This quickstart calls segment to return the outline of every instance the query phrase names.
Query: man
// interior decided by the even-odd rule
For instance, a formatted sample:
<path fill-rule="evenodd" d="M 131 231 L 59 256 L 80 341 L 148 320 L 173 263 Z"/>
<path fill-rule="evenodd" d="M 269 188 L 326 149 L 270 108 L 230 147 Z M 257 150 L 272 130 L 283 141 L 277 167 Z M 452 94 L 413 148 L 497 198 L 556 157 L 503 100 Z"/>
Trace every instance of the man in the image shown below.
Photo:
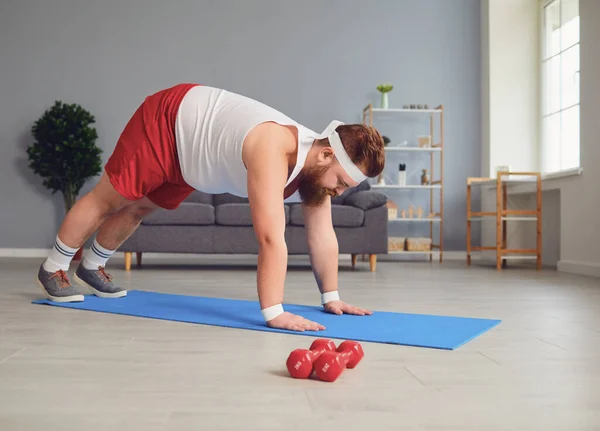
<path fill-rule="evenodd" d="M 372 312 L 346 304 L 340 300 L 337 287 L 338 246 L 331 219 L 331 198 L 371 177 L 376 177 L 384 168 L 383 139 L 375 129 L 361 125 L 347 125 L 333 121 L 321 136 L 297 123 L 278 111 L 259 102 L 221 89 L 195 84 L 180 84 L 147 97 L 126 125 L 97 185 L 69 211 L 60 228 L 53 248 L 38 270 L 38 281 L 49 300 L 64 302 L 84 300 L 67 277 L 69 265 L 76 251 L 97 231 L 95 241 L 74 274 L 74 280 L 99 297 L 114 298 L 125 296 L 126 291 L 113 283 L 112 278 L 105 270 L 107 260 L 139 225 L 143 218 L 158 208 L 175 209 L 194 189 L 209 193 L 229 193 L 248 198 L 255 232 L 259 245 L 257 287 L 260 306 L 267 325 L 277 328 L 300 331 L 325 329 L 322 325 L 284 311 L 282 307 L 287 261 L 284 202 L 302 202 L 311 262 L 325 311 L 332 313 L 364 315 Z"/>

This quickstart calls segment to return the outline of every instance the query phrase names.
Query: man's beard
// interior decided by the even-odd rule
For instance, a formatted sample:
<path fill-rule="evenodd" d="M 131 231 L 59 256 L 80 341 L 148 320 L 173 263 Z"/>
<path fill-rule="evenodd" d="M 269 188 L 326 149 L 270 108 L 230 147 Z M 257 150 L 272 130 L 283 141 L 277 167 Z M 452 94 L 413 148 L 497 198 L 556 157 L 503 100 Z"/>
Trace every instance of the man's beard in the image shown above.
<path fill-rule="evenodd" d="M 328 166 L 321 167 L 317 166 L 313 166 L 302 171 L 299 175 L 299 186 L 298 191 L 301 198 L 304 203 L 309 206 L 317 207 L 323 204 L 329 194 L 328 190 L 321 185 L 321 180 L 328 169 Z"/>

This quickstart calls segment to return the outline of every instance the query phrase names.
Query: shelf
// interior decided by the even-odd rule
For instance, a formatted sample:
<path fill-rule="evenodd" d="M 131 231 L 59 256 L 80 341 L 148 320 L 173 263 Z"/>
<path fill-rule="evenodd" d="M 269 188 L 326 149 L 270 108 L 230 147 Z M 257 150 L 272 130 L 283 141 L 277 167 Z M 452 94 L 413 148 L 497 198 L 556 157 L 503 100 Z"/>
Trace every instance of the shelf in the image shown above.
<path fill-rule="evenodd" d="M 392 200 L 399 195 L 413 195 L 420 200 L 427 198 L 429 210 L 421 213 L 421 218 L 402 218 L 399 210 L 398 217 L 388 220 L 386 225 L 390 228 L 404 229 L 415 224 L 402 226 L 403 223 L 414 223 L 423 227 L 429 227 L 429 241 L 439 243 L 429 251 L 399 251 L 391 250 L 387 253 L 397 260 L 425 260 L 430 261 L 434 259 L 443 262 L 444 236 L 443 228 L 444 224 L 443 205 L 444 185 L 444 159 L 443 155 L 446 150 L 444 138 L 444 116 L 445 112 L 443 104 L 430 105 L 427 109 L 412 109 L 406 105 L 387 109 L 375 107 L 370 103 L 362 109 L 362 123 L 373 127 L 375 121 L 397 122 L 401 123 L 408 118 L 412 118 L 411 122 L 428 123 L 429 132 L 421 131 L 416 138 L 422 135 L 429 135 L 428 147 L 419 147 L 417 143 L 412 140 L 389 142 L 389 146 L 384 148 L 386 162 L 399 157 L 405 157 L 421 159 L 421 157 L 430 158 L 428 172 L 430 180 L 424 184 L 420 184 L 420 178 L 410 178 L 409 184 L 404 184 L 404 177 L 399 182 L 397 173 L 388 179 L 386 175 L 380 175 L 378 179 L 386 179 L 388 184 L 377 184 L 377 181 L 370 182 L 371 189 L 379 191 L 387 196 L 388 200 Z M 407 192 L 401 193 L 400 190 L 415 190 L 421 193 Z M 434 163 L 438 153 L 440 157 L 439 164 Z M 420 195 L 425 190 L 425 196 Z"/>
<path fill-rule="evenodd" d="M 390 108 L 386 109 L 380 108 L 371 108 L 372 113 L 373 112 L 381 112 L 404 113 L 440 113 L 443 111 L 440 109 L 416 109 L 394 108 Z M 365 108 L 366 111 L 368 111 L 368 108 Z"/>
<path fill-rule="evenodd" d="M 432 251 L 390 251 L 386 252 L 389 254 L 400 255 L 429 255 L 435 253 L 439 253 L 439 252 L 431 250 Z"/>
<path fill-rule="evenodd" d="M 504 255 L 500 258 L 503 260 L 536 260 L 538 256 L 534 255 Z"/>
<path fill-rule="evenodd" d="M 503 260 L 537 260 L 537 256 L 534 254 L 510 254 L 508 255 L 502 255 L 501 258 Z M 473 250 L 470 252 L 472 256 L 479 255 L 489 254 L 495 252 L 495 246 L 493 249 L 487 250 Z"/>
<path fill-rule="evenodd" d="M 537 221 L 537 217 L 501 217 L 502 222 L 503 221 Z M 485 219 L 489 220 L 493 220 L 497 217 L 494 214 L 493 216 L 483 217 L 472 217 L 467 220 L 474 221 L 481 221 Z"/>
<path fill-rule="evenodd" d="M 407 185 L 403 186 L 397 185 L 380 185 L 374 184 L 376 185 L 371 185 L 371 188 L 376 189 L 440 189 L 443 187 L 440 185 Z"/>
<path fill-rule="evenodd" d="M 434 218 L 400 218 L 390 219 L 387 221 L 391 223 L 402 222 L 440 222 L 442 218 L 436 217 Z"/>
<path fill-rule="evenodd" d="M 397 146 L 393 147 L 385 147 L 385 151 L 405 151 L 426 152 L 441 152 L 443 148 L 439 147 L 430 147 L 426 148 L 420 147 L 404 147 Z"/>
<path fill-rule="evenodd" d="M 542 228 L 541 224 L 542 218 L 542 197 L 541 176 L 540 172 L 514 172 L 498 172 L 495 179 L 484 177 L 468 177 L 466 186 L 467 214 L 467 265 L 471 266 L 471 256 L 473 252 L 482 253 L 484 257 L 489 254 L 495 254 L 496 270 L 504 268 L 507 260 L 520 260 L 527 259 L 536 260 L 536 270 L 542 270 Z M 519 178 L 527 178 L 534 177 L 537 184 L 536 192 L 537 200 L 535 209 L 508 209 L 508 201 L 507 183 L 512 182 Z M 507 240 L 509 236 L 508 221 L 517 221 L 536 222 L 536 239 L 535 248 L 506 248 Z M 472 247 L 471 221 L 482 221 L 486 219 L 491 220 L 496 220 L 495 227 L 496 239 L 495 246 L 480 246 Z M 471 205 L 472 195 L 472 185 L 488 184 L 495 189 L 496 194 L 495 205 L 495 211 L 472 211 Z M 513 177 L 513 179 L 506 178 Z"/>
<path fill-rule="evenodd" d="M 512 186 L 536 184 L 537 180 L 536 176 L 533 174 L 528 176 L 513 175 L 509 175 L 502 177 L 502 183 Z M 473 186 L 482 186 L 491 188 L 495 188 L 497 183 L 497 178 L 483 178 L 469 183 Z"/>

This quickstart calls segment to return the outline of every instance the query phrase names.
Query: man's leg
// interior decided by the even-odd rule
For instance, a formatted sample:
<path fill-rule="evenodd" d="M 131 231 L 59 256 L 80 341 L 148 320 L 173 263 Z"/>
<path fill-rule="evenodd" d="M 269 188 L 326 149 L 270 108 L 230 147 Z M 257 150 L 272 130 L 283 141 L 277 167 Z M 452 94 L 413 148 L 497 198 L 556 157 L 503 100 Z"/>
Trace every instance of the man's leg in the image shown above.
<path fill-rule="evenodd" d="M 82 301 L 83 297 L 70 283 L 67 274 L 71 261 L 75 253 L 91 236 L 109 216 L 131 203 L 117 192 L 109 181 L 107 174 L 104 172 L 99 182 L 94 189 L 78 200 L 74 206 L 67 214 L 59 229 L 54 245 L 47 258 L 40 267 L 38 273 L 38 283 L 48 298 L 58 302 Z"/>
<path fill-rule="evenodd" d="M 184 85 L 162 91 L 146 98 L 133 115 L 125 127 L 105 167 L 105 172 L 96 188 L 77 202 L 65 219 L 58 233 L 54 249 L 40 268 L 38 278 L 43 290 L 50 299 L 58 301 L 79 301 L 83 299 L 70 284 L 66 272 L 75 253 L 109 217 L 135 202 L 141 202 L 144 197 L 167 209 L 173 209 L 191 192 L 189 186 L 183 183 L 175 155 L 176 151 L 174 129 L 179 104 L 190 86 Z M 125 212 L 102 228 L 95 251 L 103 259 L 109 258 L 114 245 L 107 243 L 102 246 L 103 237 L 125 238 L 137 227 L 135 212 Z M 119 226 L 117 236 L 110 232 L 115 226 Z M 89 256 L 87 267 L 91 266 L 95 260 Z M 171 194 L 173 186 L 179 193 Z"/>
<path fill-rule="evenodd" d="M 145 197 L 123 208 L 108 218 L 101 226 L 91 247 L 86 253 L 74 276 L 75 281 L 92 291 L 96 296 L 107 298 L 118 298 L 126 295 L 127 291 L 113 283 L 112 276 L 105 271 L 105 267 L 108 260 L 123 242 L 127 240 L 140 224 L 142 219 L 159 207 Z"/>

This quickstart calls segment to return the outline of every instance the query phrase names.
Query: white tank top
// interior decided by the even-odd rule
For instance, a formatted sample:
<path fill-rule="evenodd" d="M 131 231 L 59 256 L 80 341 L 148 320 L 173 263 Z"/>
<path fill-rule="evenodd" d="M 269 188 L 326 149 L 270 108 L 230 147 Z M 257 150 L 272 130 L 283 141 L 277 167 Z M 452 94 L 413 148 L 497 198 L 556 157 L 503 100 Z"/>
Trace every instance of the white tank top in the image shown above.
<path fill-rule="evenodd" d="M 200 191 L 213 194 L 229 193 L 242 197 L 248 197 L 247 182 L 247 171 L 242 159 L 242 149 L 245 138 L 254 127 L 264 122 L 275 122 L 279 124 L 296 126 L 298 130 L 299 145 L 296 164 L 286 186 L 300 173 L 317 133 L 299 124 L 280 112 L 262 103 L 241 95 L 208 86 L 196 86 L 189 90 L 183 99 L 178 110 L 175 127 L 176 142 L 180 167 L 183 178 L 190 186 Z M 301 199 L 296 191 L 286 202 L 297 202 Z"/>

